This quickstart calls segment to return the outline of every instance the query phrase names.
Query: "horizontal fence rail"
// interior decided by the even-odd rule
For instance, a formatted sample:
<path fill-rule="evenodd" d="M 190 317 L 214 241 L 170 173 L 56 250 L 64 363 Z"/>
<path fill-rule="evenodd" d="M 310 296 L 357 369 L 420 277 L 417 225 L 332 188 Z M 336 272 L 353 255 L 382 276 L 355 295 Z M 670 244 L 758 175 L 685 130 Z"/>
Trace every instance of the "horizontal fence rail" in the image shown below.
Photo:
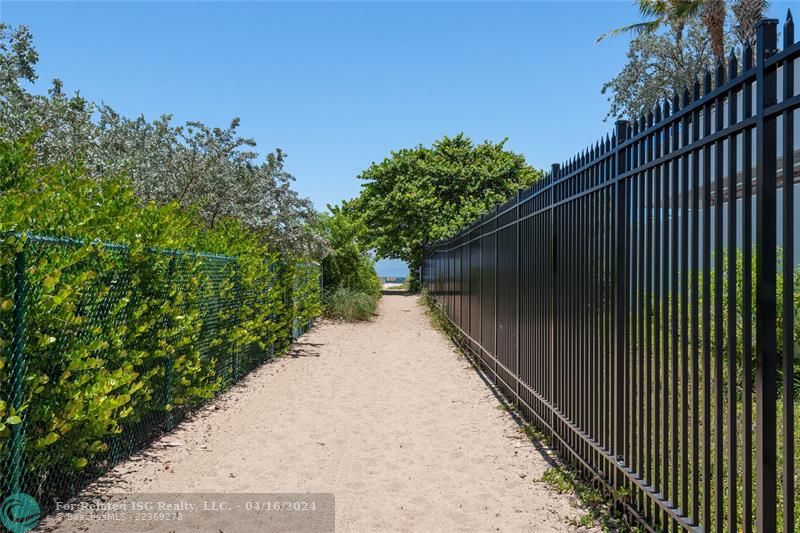
<path fill-rule="evenodd" d="M 310 327 L 319 309 L 321 275 L 316 264 L 264 258 L 262 264 L 242 263 L 238 257 L 167 249 L 133 249 L 127 245 L 30 234 L 0 234 L 0 501 L 19 491 L 34 497 L 44 513 L 53 510 L 55 503 L 75 495 L 84 485 L 171 429 L 189 412 L 238 381 L 263 361 L 286 350 L 294 339 Z"/>
<path fill-rule="evenodd" d="M 777 20 L 763 20 L 758 27 L 755 56 L 749 46 L 692 87 L 661 102 L 651 113 L 633 121 L 617 121 L 615 132 L 564 164 L 557 165 L 541 180 L 447 240 L 427 246 L 421 274 L 423 284 L 483 368 L 531 421 L 543 428 L 563 455 L 593 478 L 602 482 L 631 514 L 651 530 L 683 529 L 695 531 L 799 531 L 797 481 L 800 370 L 798 321 L 800 273 L 797 255 L 799 148 L 794 132 L 800 116 L 800 80 L 793 73 L 800 54 L 790 14 L 783 29 L 784 50 L 777 50 Z"/>

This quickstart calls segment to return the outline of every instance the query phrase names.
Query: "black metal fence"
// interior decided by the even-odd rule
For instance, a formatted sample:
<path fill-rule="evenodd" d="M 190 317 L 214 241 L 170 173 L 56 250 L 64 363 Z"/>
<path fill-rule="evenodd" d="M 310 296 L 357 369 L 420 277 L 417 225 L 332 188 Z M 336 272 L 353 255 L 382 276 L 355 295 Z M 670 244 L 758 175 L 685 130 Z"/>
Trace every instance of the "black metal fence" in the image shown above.
<path fill-rule="evenodd" d="M 797 359 L 800 272 L 796 268 L 798 145 L 794 131 L 800 115 L 800 79 L 793 73 L 800 54 L 790 15 L 783 29 L 784 50 L 777 50 L 777 20 L 764 20 L 759 24 L 755 57 L 749 46 L 715 70 L 682 94 L 666 99 L 649 115 L 632 122 L 619 121 L 613 134 L 552 171 L 534 186 L 479 219 L 456 236 L 428 247 L 422 271 L 423 282 L 483 367 L 531 420 L 548 432 L 564 455 L 605 485 L 647 528 L 729 531 L 799 531 L 797 481 L 800 364 Z"/>

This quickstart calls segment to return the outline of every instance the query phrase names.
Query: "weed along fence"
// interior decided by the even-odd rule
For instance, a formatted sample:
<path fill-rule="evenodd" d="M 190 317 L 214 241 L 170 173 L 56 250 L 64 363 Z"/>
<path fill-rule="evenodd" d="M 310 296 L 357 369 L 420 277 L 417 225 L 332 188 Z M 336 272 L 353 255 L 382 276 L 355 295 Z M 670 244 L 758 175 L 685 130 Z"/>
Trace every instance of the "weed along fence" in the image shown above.
<path fill-rule="evenodd" d="M 618 121 L 615 133 L 563 165 L 553 165 L 550 175 L 446 241 L 428 246 L 422 271 L 423 283 L 487 373 L 533 422 L 542 427 L 565 457 L 606 486 L 629 511 L 651 529 L 682 528 L 707 531 L 800 531 L 797 490 L 800 365 L 798 361 L 800 282 L 795 246 L 798 219 L 795 197 L 798 193 L 797 127 L 800 104 L 800 82 L 794 71 L 800 52 L 790 17 L 783 29 L 784 49 L 777 50 L 777 20 L 762 21 L 758 28 L 757 51 L 743 50 L 740 70 L 736 57 L 687 91 L 663 101 L 654 112 L 633 122 Z"/>
<path fill-rule="evenodd" d="M 188 412 L 243 377 L 258 364 L 287 349 L 294 337 L 308 328 L 320 309 L 320 274 L 315 264 L 292 263 L 273 258 L 241 258 L 210 254 L 137 247 L 35 235 L 5 235 L 0 242 L 0 477 L 3 499 L 11 493 L 24 492 L 35 498 L 44 510 L 51 509 L 56 499 L 72 496 L 87 482 L 171 428 Z"/>

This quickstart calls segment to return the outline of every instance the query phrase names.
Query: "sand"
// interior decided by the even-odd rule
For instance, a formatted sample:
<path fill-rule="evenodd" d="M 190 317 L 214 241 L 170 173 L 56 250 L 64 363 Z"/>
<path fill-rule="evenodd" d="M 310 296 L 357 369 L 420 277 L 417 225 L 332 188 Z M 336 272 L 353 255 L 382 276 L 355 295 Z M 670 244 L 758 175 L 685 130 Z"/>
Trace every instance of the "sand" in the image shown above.
<path fill-rule="evenodd" d="M 443 531 L 575 531 L 570 522 L 582 514 L 571 496 L 554 493 L 540 479 L 552 460 L 548 450 L 527 440 L 487 386 L 442 333 L 432 328 L 418 297 L 399 294 L 382 297 L 377 318 L 367 323 L 352 324 L 323 321 L 298 341 L 289 355 L 263 366 L 148 449 L 120 465 L 89 489 L 88 493 L 146 492 L 232 492 L 236 493 L 323 492 L 335 494 L 337 532 L 402 531 L 438 532 Z M 77 529 L 74 525 L 49 519 L 45 525 L 65 532 Z M 223 532 L 240 531 L 231 523 Z"/>

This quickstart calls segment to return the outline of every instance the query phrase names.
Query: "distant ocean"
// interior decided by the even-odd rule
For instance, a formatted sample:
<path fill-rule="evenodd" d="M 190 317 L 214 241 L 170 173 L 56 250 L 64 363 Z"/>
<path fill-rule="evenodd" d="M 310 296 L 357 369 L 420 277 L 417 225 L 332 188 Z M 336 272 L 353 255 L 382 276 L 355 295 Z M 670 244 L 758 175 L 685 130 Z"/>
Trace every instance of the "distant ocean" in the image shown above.
<path fill-rule="evenodd" d="M 406 277 L 408 274 L 408 266 L 404 261 L 397 259 L 383 259 L 376 262 L 376 270 L 379 277 Z"/>

